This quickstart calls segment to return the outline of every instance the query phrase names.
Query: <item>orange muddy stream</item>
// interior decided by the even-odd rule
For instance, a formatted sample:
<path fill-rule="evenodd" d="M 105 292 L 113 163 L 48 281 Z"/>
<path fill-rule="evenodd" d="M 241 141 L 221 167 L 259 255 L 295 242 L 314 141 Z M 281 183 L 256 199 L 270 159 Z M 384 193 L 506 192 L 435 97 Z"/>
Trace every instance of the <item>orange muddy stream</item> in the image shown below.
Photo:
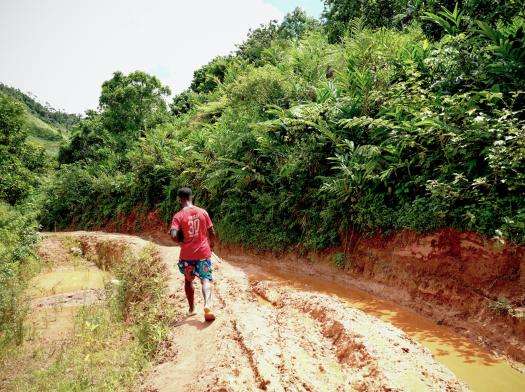
<path fill-rule="evenodd" d="M 337 296 L 349 305 L 388 322 L 404 331 L 409 336 L 431 351 L 435 358 L 447 367 L 470 387 L 474 392 L 496 392 L 525 391 L 525 375 L 512 367 L 506 360 L 498 358 L 447 327 L 438 325 L 433 321 L 417 314 L 388 300 L 383 300 L 357 288 L 347 287 L 335 282 L 317 280 L 313 277 L 295 275 L 292 282 L 287 274 L 277 268 L 236 262 L 228 257 L 228 261 L 245 270 L 251 280 L 272 280 L 287 285 L 292 285 L 298 288 Z"/>

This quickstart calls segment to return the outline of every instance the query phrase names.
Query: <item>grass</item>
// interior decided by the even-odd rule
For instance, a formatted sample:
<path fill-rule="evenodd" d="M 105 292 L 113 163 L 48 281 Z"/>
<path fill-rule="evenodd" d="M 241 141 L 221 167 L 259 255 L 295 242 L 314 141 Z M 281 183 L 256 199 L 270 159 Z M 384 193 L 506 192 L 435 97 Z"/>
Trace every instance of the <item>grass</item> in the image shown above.
<path fill-rule="evenodd" d="M 12 345 L 20 344 L 24 335 L 24 319 L 27 313 L 27 300 L 23 294 L 27 286 L 27 282 L 40 270 L 41 264 L 39 258 L 35 257 L 34 250 L 37 241 L 37 237 L 34 230 L 35 224 L 31 217 L 26 215 L 6 204 L 0 203 L 0 337 L 0 355 Z"/>
<path fill-rule="evenodd" d="M 147 247 L 137 254 L 133 254 L 129 248 L 119 249 L 118 256 L 110 252 L 111 241 L 101 241 L 90 248 L 98 251 L 97 264 L 106 266 L 115 279 L 106 285 L 106 300 L 101 303 L 72 309 L 67 307 L 52 309 L 51 316 L 38 314 L 34 309 L 28 319 L 33 322 L 34 328 L 21 346 L 11 348 L 0 357 L 0 373 L 4 376 L 0 383 L 0 389 L 31 391 L 111 391 L 137 390 L 140 386 L 141 376 L 151 362 L 160 359 L 170 349 L 169 338 L 170 327 L 175 315 L 167 295 L 169 273 L 153 245 Z M 76 244 L 87 250 L 87 245 L 67 237 L 61 241 L 67 252 Z M 79 263 L 78 256 L 70 255 L 70 262 Z"/>
<path fill-rule="evenodd" d="M 65 130 L 57 128 L 45 122 L 28 112 L 26 116 L 26 122 L 28 130 L 28 140 L 33 143 L 45 149 L 48 154 L 54 157 L 58 156 L 58 152 L 60 144 L 64 139 L 64 134 Z"/>
<path fill-rule="evenodd" d="M 138 341 L 132 339 L 127 326 L 115 319 L 115 315 L 109 307 L 90 306 L 81 308 L 76 317 L 75 324 L 66 341 L 60 346 L 56 347 L 58 351 L 53 354 L 41 347 L 37 347 L 35 357 L 39 363 L 33 364 L 32 369 L 27 369 L 14 379 L 9 388 L 14 390 L 29 391 L 104 391 L 131 390 L 137 381 L 141 370 L 145 367 L 147 361 Z"/>
<path fill-rule="evenodd" d="M 340 269 L 342 269 L 346 267 L 347 263 L 347 258 L 345 254 L 345 253 L 340 252 L 338 253 L 333 254 L 331 260 L 334 265 L 335 266 Z"/>
<path fill-rule="evenodd" d="M 168 288 L 169 272 L 166 265 L 162 262 L 154 244 L 144 248 L 137 257 L 128 255 L 125 262 L 116 266 L 115 275 L 119 281 L 116 299 L 124 321 L 134 325 L 134 332 L 145 352 L 150 357 L 156 357 L 164 354 L 163 350 L 169 348 L 164 345 L 167 341 L 171 322 L 175 315 L 173 306 L 168 300 Z"/>

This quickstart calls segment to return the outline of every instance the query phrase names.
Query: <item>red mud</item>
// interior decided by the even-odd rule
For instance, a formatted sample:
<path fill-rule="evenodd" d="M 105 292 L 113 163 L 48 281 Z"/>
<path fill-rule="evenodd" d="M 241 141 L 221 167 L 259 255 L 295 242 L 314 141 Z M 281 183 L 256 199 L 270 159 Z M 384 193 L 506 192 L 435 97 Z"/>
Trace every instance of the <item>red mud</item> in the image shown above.
<path fill-rule="evenodd" d="M 525 247 L 502 243 L 471 232 L 460 232 L 453 229 L 444 229 L 430 234 L 419 234 L 405 230 L 389 237 L 381 236 L 365 238 L 350 232 L 343 240 L 342 246 L 319 252 L 311 252 L 301 256 L 292 251 L 279 254 L 267 252 L 260 252 L 238 246 L 219 244 L 217 248 L 218 253 L 226 257 L 251 256 L 285 270 L 300 267 L 318 274 L 336 275 L 340 281 L 350 280 L 362 289 L 405 306 L 438 322 L 452 327 L 458 332 L 493 350 L 503 353 L 520 362 L 525 362 L 525 318 L 494 311 L 489 305 L 500 298 L 506 298 L 514 309 L 523 308 L 525 304 Z M 165 244 L 170 242 L 167 232 L 169 227 L 159 218 L 157 211 L 144 214 L 134 212 L 128 215 L 122 215 L 99 229 L 106 231 L 140 235 Z M 346 253 L 347 266 L 335 274 L 332 260 L 335 253 Z"/>

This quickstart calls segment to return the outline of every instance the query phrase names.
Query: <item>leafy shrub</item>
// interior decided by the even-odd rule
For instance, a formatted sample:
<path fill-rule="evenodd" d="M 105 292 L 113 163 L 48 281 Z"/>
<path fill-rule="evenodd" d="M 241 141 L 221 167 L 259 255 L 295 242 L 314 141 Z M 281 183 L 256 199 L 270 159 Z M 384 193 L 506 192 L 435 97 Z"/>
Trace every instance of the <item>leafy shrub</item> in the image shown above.
<path fill-rule="evenodd" d="M 239 104 L 246 104 L 250 105 L 254 104 L 259 108 L 264 108 L 269 105 L 287 106 L 292 94 L 292 87 L 284 75 L 281 74 L 277 68 L 267 65 L 266 66 L 254 69 L 250 72 L 237 78 L 236 81 L 227 87 L 228 95 L 232 102 Z"/>
<path fill-rule="evenodd" d="M 28 213 L 24 214 L 3 202 L 0 202 L 0 349 L 12 342 L 20 344 L 24 335 L 23 322 L 27 309 L 22 294 L 28 279 L 34 272 L 38 265 L 34 253 L 34 247 L 37 241 L 36 229 L 37 225 L 33 214 Z"/>
<path fill-rule="evenodd" d="M 26 142 L 27 133 L 24 109 L 21 104 L 9 97 L 0 94 L 0 200 L 4 200 L 13 205 L 25 199 L 40 183 L 40 178 L 46 171 L 48 167 L 46 163 L 47 158 L 43 149 L 34 146 Z"/>
<path fill-rule="evenodd" d="M 224 81 L 228 65 L 228 58 L 222 57 L 216 57 L 212 61 L 194 72 L 193 78 L 190 89 L 197 93 L 208 93 L 212 91 Z"/>
<path fill-rule="evenodd" d="M 346 255 L 343 253 L 335 253 L 332 257 L 332 262 L 337 268 L 342 269 L 346 267 L 347 262 Z"/>
<path fill-rule="evenodd" d="M 151 356 L 155 355 L 162 348 L 162 344 L 167 340 L 174 312 L 173 307 L 168 301 L 167 290 L 168 290 L 169 272 L 165 264 L 160 258 L 156 248 L 152 245 L 143 249 L 138 256 L 128 255 L 124 257 L 124 262 L 116 265 L 115 273 L 120 282 L 117 300 L 124 320 L 135 325 L 134 329 L 139 342 L 144 351 Z"/>
<path fill-rule="evenodd" d="M 177 115 L 138 136 L 112 131 L 99 121 L 106 115 L 105 108 L 86 124 L 86 134 L 108 135 L 106 142 L 71 144 L 72 154 L 79 152 L 75 165 L 63 165 L 47 194 L 44 222 L 49 226 L 97 226 L 136 207 L 159 210 L 166 222 L 177 207 L 176 188 L 189 185 L 196 190 L 196 202 L 210 211 L 222 240 L 268 249 L 284 249 L 295 245 L 314 250 L 338 244 L 339 238 L 351 229 L 365 234 L 386 233 L 407 228 L 424 231 L 447 227 L 477 231 L 492 237 L 497 230 L 505 237 L 521 244 L 525 239 L 523 192 L 525 188 L 523 146 L 524 124 L 522 83 L 516 65 L 514 54 L 505 57 L 492 40 L 479 33 L 471 21 L 458 23 L 458 30 L 435 41 L 428 40 L 419 26 L 413 25 L 401 31 L 383 28 L 372 30 L 357 22 L 338 44 L 330 44 L 325 33 L 312 29 L 298 38 L 279 38 L 280 25 L 270 27 L 247 44 L 257 44 L 257 55 L 249 60 L 246 53 L 230 57 L 225 64 L 218 59 L 220 83 L 188 96 L 188 107 L 183 99 Z M 494 27 L 503 46 L 520 40 L 520 19 Z M 215 65 L 203 69 L 196 86 L 214 79 Z"/>

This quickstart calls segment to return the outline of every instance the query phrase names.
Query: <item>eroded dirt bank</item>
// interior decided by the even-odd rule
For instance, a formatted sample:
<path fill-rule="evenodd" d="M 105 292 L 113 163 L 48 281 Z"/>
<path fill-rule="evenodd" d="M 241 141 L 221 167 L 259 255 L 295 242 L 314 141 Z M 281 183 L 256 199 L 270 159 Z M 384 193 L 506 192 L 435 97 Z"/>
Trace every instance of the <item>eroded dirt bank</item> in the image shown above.
<path fill-rule="evenodd" d="M 431 318 L 440 325 L 446 325 L 490 350 L 505 354 L 520 362 L 525 362 L 525 254 L 524 247 L 504 245 L 494 240 L 484 239 L 474 234 L 445 230 L 429 235 L 423 236 L 410 233 L 401 233 L 391 238 L 351 239 L 340 248 L 320 253 L 311 253 L 300 256 L 294 253 L 276 254 L 255 251 L 235 246 L 220 245 L 218 252 L 221 256 L 242 262 L 249 262 L 256 259 L 258 264 L 268 267 L 281 274 L 318 275 L 323 276 L 325 281 L 358 287 L 370 293 L 408 307 L 413 311 Z M 333 261 L 337 258 L 346 262 L 344 268 L 336 268 Z"/>
<path fill-rule="evenodd" d="M 244 262 L 256 259 L 259 264 L 274 267 L 285 273 L 295 270 L 306 274 L 322 274 L 330 281 L 337 281 L 343 285 L 348 283 L 380 297 L 408 307 L 416 312 L 452 328 L 457 332 L 492 351 L 504 354 L 521 363 L 525 363 L 525 247 L 508 244 L 472 233 L 460 232 L 450 229 L 446 229 L 426 235 L 420 235 L 410 232 L 402 232 L 389 237 L 364 238 L 351 233 L 342 236 L 343 246 L 325 251 L 299 255 L 298 250 L 278 255 L 266 252 L 257 252 L 237 246 L 220 246 L 219 250 L 222 255 L 241 258 Z M 131 233 L 139 232 L 164 244 L 169 244 L 166 227 L 155 211 L 147 214 L 137 213 L 122 215 L 104 227 L 104 230 Z M 338 270 L 334 268 L 334 258 L 342 256 L 345 262 L 344 268 Z"/>
<path fill-rule="evenodd" d="M 433 358 L 430 352 L 397 328 L 350 306 L 339 298 L 314 291 L 307 291 L 263 277 L 257 278 L 250 266 L 247 271 L 241 266 L 224 261 L 216 264 L 215 300 L 218 319 L 210 324 L 204 322 L 201 314 L 189 318 L 181 317 L 175 324 L 173 330 L 174 357 L 163 362 L 150 371 L 145 380 L 146 390 L 169 391 L 250 391 L 259 390 L 282 391 L 344 391 L 348 390 L 367 391 L 460 391 L 469 389 L 452 372 Z M 159 245 L 159 253 L 173 273 L 170 285 L 173 301 L 182 313 L 186 307 L 182 280 L 175 266 L 179 251 L 178 247 Z M 129 242 L 139 247 L 148 242 L 133 236 L 99 233 L 77 232 L 68 234 L 78 237 L 86 250 L 108 241 Z"/>

